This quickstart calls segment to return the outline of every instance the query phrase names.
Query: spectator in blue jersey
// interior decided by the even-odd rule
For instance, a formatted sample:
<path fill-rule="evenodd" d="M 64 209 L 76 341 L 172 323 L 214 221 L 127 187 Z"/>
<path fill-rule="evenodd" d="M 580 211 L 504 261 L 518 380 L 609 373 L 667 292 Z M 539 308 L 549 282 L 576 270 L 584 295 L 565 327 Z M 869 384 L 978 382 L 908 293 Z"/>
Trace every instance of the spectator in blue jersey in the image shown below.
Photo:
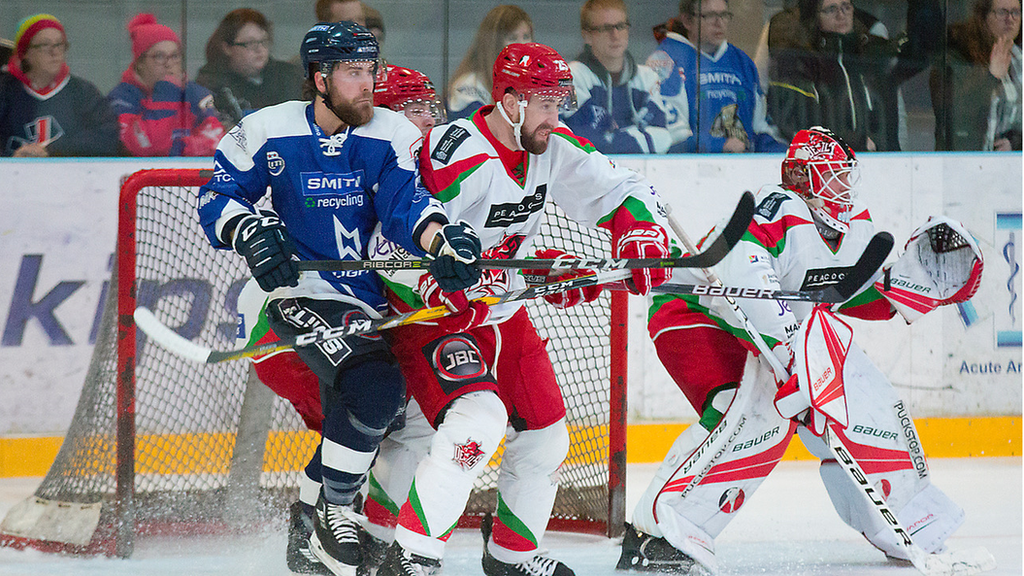
<path fill-rule="evenodd" d="M 117 121 L 107 101 L 94 85 L 71 74 L 65 57 L 69 46 L 63 26 L 56 17 L 48 14 L 38 14 L 24 19 L 19 24 L 5 74 L 0 74 L 0 143 L 3 156 L 27 157 L 68 156 L 108 156 L 117 154 Z"/>
<path fill-rule="evenodd" d="M 367 260 L 371 234 L 377 229 L 417 257 L 432 256 L 430 272 L 442 291 L 457 299 L 452 307 L 475 318 L 487 312 L 486 304 L 468 304 L 462 290 L 477 281 L 481 273 L 473 264 L 480 254 L 481 241 L 467 223 L 450 224 L 443 206 L 418 184 L 416 155 L 423 136 L 401 113 L 373 107 L 373 88 L 379 65 L 378 44 L 366 27 L 345 21 L 315 24 L 302 40 L 300 54 L 314 101 L 291 101 L 258 110 L 242 119 L 218 144 L 213 162 L 215 177 L 200 189 L 197 215 L 212 246 L 237 251 L 245 260 L 261 290 L 269 294 L 266 311 L 270 329 L 283 339 L 351 326 L 363 326 L 387 313 L 382 281 L 373 270 L 299 273 L 298 260 Z M 334 574 L 354 574 L 362 561 L 360 520 L 352 506 L 383 438 L 405 402 L 405 385 L 386 332 L 354 335 L 296 348 L 295 352 L 318 380 L 323 418 L 321 443 L 308 465 L 300 495 L 300 512 L 314 529 L 309 539 L 309 551 Z"/>
<path fill-rule="evenodd" d="M 583 51 L 570 65 L 578 103 L 578 109 L 563 120 L 578 135 L 589 139 L 601 153 L 666 153 L 673 142 L 672 129 L 676 132 L 678 141 L 689 136 L 687 118 L 673 108 L 667 110 L 658 90 L 659 80 L 655 72 L 646 66 L 637 64 L 628 50 L 630 24 L 624 0 L 587 0 L 580 9 L 580 22 L 584 45 Z"/>
<path fill-rule="evenodd" d="M 263 13 L 250 8 L 240 8 L 227 13 L 206 44 L 206 63 L 198 72 L 196 82 L 210 90 L 214 97 L 214 103 L 223 124 L 228 127 L 233 126 L 246 114 L 260 108 L 301 97 L 303 75 L 299 66 L 272 58 L 273 34 L 272 25 Z"/>
<path fill-rule="evenodd" d="M 447 88 L 447 115 L 450 120 L 470 117 L 479 108 L 493 103 L 491 96 L 492 66 L 501 50 L 506 46 L 513 43 L 528 43 L 533 41 L 533 24 L 528 14 L 521 8 L 515 5 L 499 5 L 489 11 L 482 21 L 469 49 L 453 74 Z"/>
<path fill-rule="evenodd" d="M 768 119 L 766 101 L 754 63 L 743 51 L 726 41 L 729 22 L 732 17 L 727 0 L 680 0 L 677 20 L 686 34 L 668 31 L 656 51 L 646 61 L 662 78 L 660 92 L 669 104 L 680 110 L 687 110 L 691 135 L 685 139 L 674 143 L 669 152 L 779 152 L 787 150 L 787 144 L 779 139 L 778 131 Z"/>

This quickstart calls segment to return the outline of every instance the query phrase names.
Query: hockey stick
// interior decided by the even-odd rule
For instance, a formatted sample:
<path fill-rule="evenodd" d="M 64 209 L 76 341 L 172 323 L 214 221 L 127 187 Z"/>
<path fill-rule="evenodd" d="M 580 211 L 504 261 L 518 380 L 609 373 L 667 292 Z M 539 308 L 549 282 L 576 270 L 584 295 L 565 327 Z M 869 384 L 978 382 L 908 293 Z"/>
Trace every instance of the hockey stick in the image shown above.
<path fill-rule="evenodd" d="M 651 268 L 705 268 L 715 265 L 730 251 L 744 234 L 753 216 L 755 207 L 752 193 L 745 192 L 721 234 L 702 252 L 691 251 L 692 255 L 675 258 L 570 258 L 542 259 L 479 259 L 475 264 L 481 268 L 526 269 L 588 269 L 597 270 Z M 410 269 L 428 269 L 431 263 L 429 259 L 395 260 L 335 260 L 301 261 L 297 263 L 301 271 L 389 270 Z"/>
<path fill-rule="evenodd" d="M 144 307 L 137 308 L 134 313 L 136 325 L 155 342 L 172 353 L 194 362 L 210 364 L 267 354 L 276 351 L 317 344 L 330 340 L 348 336 L 383 330 L 414 323 L 436 319 L 452 313 L 446 306 L 436 306 L 387 317 L 358 320 L 346 325 L 299 335 L 274 342 L 254 345 L 232 350 L 218 351 L 194 343 L 181 336 L 159 321 L 152 311 Z M 494 296 L 487 296 L 474 299 L 492 305 L 525 300 L 589 286 L 624 280 L 632 274 L 627 270 L 615 270 L 580 276 L 562 281 L 529 287 Z"/>
<path fill-rule="evenodd" d="M 824 442 L 849 476 L 859 488 L 905 549 L 912 563 L 921 573 L 931 576 L 950 576 L 975 574 L 994 569 L 996 565 L 993 556 L 982 547 L 932 554 L 926 552 L 914 543 L 910 535 L 871 484 L 858 462 L 854 459 L 833 429 L 834 424 L 829 422 L 822 437 Z M 893 246 L 893 239 L 890 233 L 880 232 L 874 236 L 857 262 L 848 274 L 858 285 L 854 292 L 868 282 L 884 261 Z M 711 454 L 709 461 L 704 464 L 683 492 L 698 484 L 717 462 L 719 455 L 724 454 L 737 436 L 744 423 L 743 413 L 739 412 L 736 423 L 731 422 L 725 427 L 725 416 L 705 444 L 717 444 L 710 447 L 701 446 L 697 449 L 705 451 L 695 460 L 700 460 L 703 454 Z M 779 380 L 785 382 L 790 378 L 788 372 L 733 298 L 727 297 L 733 312 L 754 344 L 769 363 Z M 740 387 L 726 414 L 732 412 L 733 405 L 744 410 L 752 394 L 743 394 L 744 387 Z M 670 214 L 669 223 L 687 247 L 692 250 L 690 239 Z M 710 282 L 721 285 L 720 281 L 712 271 L 704 270 Z"/>

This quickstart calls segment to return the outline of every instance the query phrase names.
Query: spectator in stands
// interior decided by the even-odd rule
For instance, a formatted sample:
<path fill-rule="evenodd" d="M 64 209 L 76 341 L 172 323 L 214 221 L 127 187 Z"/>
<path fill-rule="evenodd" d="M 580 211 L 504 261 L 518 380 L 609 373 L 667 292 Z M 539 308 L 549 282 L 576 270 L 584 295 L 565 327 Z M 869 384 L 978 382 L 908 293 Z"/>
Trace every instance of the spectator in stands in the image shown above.
<path fill-rule="evenodd" d="M 123 74 L 121 82 L 108 95 L 119 121 L 121 143 L 131 156 L 212 156 L 225 130 L 217 118 L 213 97 L 207 89 L 187 79 L 183 71 L 181 43 L 176 33 L 168 27 L 158 23 L 154 14 L 142 13 L 133 18 L 127 26 L 132 44 L 133 62 Z"/>
<path fill-rule="evenodd" d="M 659 79 L 655 72 L 646 66 L 637 64 L 627 49 L 630 25 L 624 0 L 587 0 L 580 9 L 580 22 L 584 45 L 582 53 L 570 64 L 578 102 L 578 109 L 564 120 L 574 133 L 589 139 L 601 153 L 666 153 L 673 140 L 668 125 L 682 131 L 679 141 L 689 135 L 686 117 L 673 109 L 668 113 L 658 90 Z"/>
<path fill-rule="evenodd" d="M 14 42 L 5 38 L 0 38 L 0 71 L 7 71 L 7 63 L 13 52 Z"/>
<path fill-rule="evenodd" d="M 900 149 L 898 91 L 902 83 L 927 68 L 930 56 L 939 46 L 942 18 L 938 0 L 908 0 L 907 25 L 908 35 L 895 41 L 870 33 L 873 22 L 855 17 L 853 5 L 847 0 L 799 0 L 800 37 L 807 40 L 802 46 L 783 46 L 772 52 L 770 68 L 769 110 L 784 136 L 791 136 L 800 130 L 815 125 L 828 126 L 857 151 L 891 151 Z"/>
<path fill-rule="evenodd" d="M 529 15 L 521 8 L 515 5 L 499 5 L 489 11 L 481 23 L 472 43 L 448 84 L 447 95 L 448 116 L 451 120 L 470 117 L 481 106 L 492 103 L 491 90 L 492 66 L 502 48 L 513 43 L 527 43 L 533 41 L 533 26 Z"/>
<path fill-rule="evenodd" d="M 107 101 L 92 83 L 71 75 L 65 56 L 69 45 L 63 26 L 56 17 L 48 14 L 38 14 L 22 20 L 19 24 L 5 73 L 0 74 L 0 143 L 3 147 L 0 156 L 29 157 L 64 156 L 109 156 L 117 154 L 117 120 Z"/>
<path fill-rule="evenodd" d="M 387 65 L 383 80 L 378 79 L 374 87 L 374 105 L 403 113 L 409 120 L 419 128 L 424 137 L 434 125 L 446 123 L 444 107 L 438 98 L 433 84 L 425 74 L 412 69 L 391 65 Z"/>
<path fill-rule="evenodd" d="M 366 20 L 364 6 L 360 0 L 316 0 L 315 7 L 315 14 L 318 22 L 330 22 L 351 21 L 365 26 Z"/>
<path fill-rule="evenodd" d="M 362 5 L 366 23 L 366 27 L 377 39 L 378 45 L 383 46 L 385 35 L 385 31 L 383 19 L 381 13 L 376 9 L 364 3 Z"/>
<path fill-rule="evenodd" d="M 299 66 L 270 58 L 273 41 L 272 25 L 261 12 L 248 8 L 241 8 L 227 13 L 206 44 L 206 64 L 199 71 L 195 82 L 211 90 L 222 123 L 227 127 L 236 124 L 245 114 L 263 107 L 301 98 L 303 74 Z"/>
<path fill-rule="evenodd" d="M 670 106 L 687 113 L 690 134 L 674 142 L 670 152 L 779 152 L 786 150 L 787 144 L 779 139 L 778 131 L 768 119 L 765 96 L 761 89 L 756 68 L 749 56 L 726 40 L 729 23 L 732 17 L 727 0 L 680 0 L 678 21 L 685 34 L 669 31 L 657 50 L 648 57 L 647 64 L 663 79 L 659 90 Z"/>
<path fill-rule="evenodd" d="M 948 31 L 948 53 L 944 65 L 933 69 L 931 79 L 932 99 L 936 120 L 936 150 L 1021 150 L 1021 107 L 1022 91 L 1021 22 L 1021 0 L 975 0 L 969 17 L 964 21 L 950 25 Z"/>

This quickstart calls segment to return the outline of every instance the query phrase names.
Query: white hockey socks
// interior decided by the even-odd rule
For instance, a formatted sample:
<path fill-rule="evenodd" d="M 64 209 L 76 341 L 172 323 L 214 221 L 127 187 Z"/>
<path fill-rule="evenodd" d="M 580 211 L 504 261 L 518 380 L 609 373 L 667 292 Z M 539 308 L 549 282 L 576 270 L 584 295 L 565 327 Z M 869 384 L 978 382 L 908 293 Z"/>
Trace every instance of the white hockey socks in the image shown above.
<path fill-rule="evenodd" d="M 453 401 L 431 442 L 429 455 L 422 460 L 417 468 L 407 502 L 402 508 L 395 537 L 401 546 L 412 553 L 436 559 L 442 558 L 445 542 L 454 528 L 465 507 L 476 479 L 480 475 L 495 452 L 505 433 L 507 418 L 505 406 L 493 391 L 481 391 L 467 394 Z"/>
<path fill-rule="evenodd" d="M 507 434 L 498 483 L 498 506 L 493 525 L 492 537 L 488 544 L 488 550 L 494 558 L 504 563 L 515 564 L 528 561 L 536 554 L 547 526 L 557 491 L 561 467 L 568 452 L 570 439 L 564 418 L 540 430 L 511 431 Z"/>

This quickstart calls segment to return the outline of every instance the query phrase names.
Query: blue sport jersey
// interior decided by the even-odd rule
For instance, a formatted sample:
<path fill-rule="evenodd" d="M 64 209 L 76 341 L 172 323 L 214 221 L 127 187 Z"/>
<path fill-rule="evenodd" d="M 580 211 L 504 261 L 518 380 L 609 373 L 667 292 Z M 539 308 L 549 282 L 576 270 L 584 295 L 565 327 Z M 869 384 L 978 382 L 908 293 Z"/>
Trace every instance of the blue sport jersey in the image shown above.
<path fill-rule="evenodd" d="M 216 150 L 213 179 L 200 189 L 198 212 L 201 224 L 214 248 L 231 249 L 231 238 L 225 236 L 224 225 L 238 215 L 255 212 L 257 203 L 270 191 L 270 208 L 280 217 L 302 260 L 366 260 L 369 240 L 379 222 L 382 234 L 417 256 L 425 255 L 417 241 L 429 222 L 448 223 L 444 209 L 420 183 L 415 156 L 423 142 L 419 130 L 401 114 L 376 107 L 371 121 L 361 126 L 348 128 L 329 136 L 315 123 L 313 103 L 290 101 L 249 114 L 222 139 Z M 356 304 L 373 314 L 387 310 L 380 279 L 373 271 L 303 272 L 297 287 L 282 287 L 271 293 L 271 299 L 293 297 L 340 300 Z"/>
<path fill-rule="evenodd" d="M 680 110 L 688 110 L 689 126 L 693 134 L 690 138 L 674 145 L 669 152 L 721 152 L 726 139 L 733 137 L 745 142 L 747 152 L 778 152 L 787 150 L 787 144 L 779 139 L 778 130 L 767 117 L 766 98 L 760 87 L 757 70 L 752 60 L 741 50 L 724 41 L 713 55 L 701 52 L 698 71 L 697 49 L 686 37 L 670 32 L 656 51 L 649 56 L 646 64 L 657 72 L 662 79 L 660 90 L 667 102 Z M 699 79 L 700 101 L 696 99 Z"/>

